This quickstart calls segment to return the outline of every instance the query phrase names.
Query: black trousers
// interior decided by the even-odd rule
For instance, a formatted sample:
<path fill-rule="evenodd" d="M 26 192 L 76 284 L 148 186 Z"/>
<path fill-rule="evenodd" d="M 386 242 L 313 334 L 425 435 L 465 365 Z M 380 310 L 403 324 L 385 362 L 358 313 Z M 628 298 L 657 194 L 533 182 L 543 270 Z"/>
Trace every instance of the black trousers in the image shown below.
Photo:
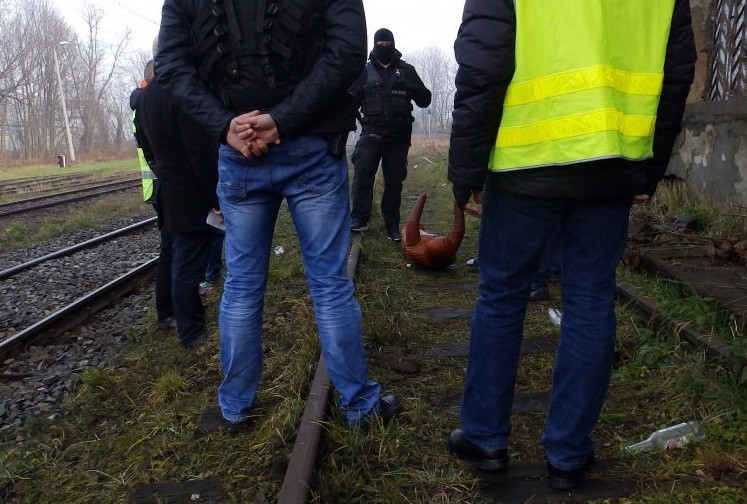
<path fill-rule="evenodd" d="M 156 269 L 156 283 L 155 287 L 157 316 L 159 322 L 163 322 L 169 318 L 174 317 L 174 312 L 172 302 L 171 283 L 172 242 L 170 233 L 162 230 L 160 233 L 160 251 Z"/>
<path fill-rule="evenodd" d="M 402 185 L 407 175 L 407 158 L 410 145 L 410 141 L 399 141 L 375 140 L 365 134 L 359 138 L 351 159 L 354 165 L 354 175 L 352 189 L 352 210 L 351 214 L 353 227 L 365 226 L 371 216 L 375 178 L 380 162 L 382 166 L 384 181 L 384 189 L 381 202 L 381 212 L 387 232 L 398 231 L 400 227 L 400 210 Z"/>
<path fill-rule="evenodd" d="M 179 338 L 183 345 L 187 346 L 205 335 L 204 307 L 199 291 L 199 284 L 204 278 L 212 236 L 212 230 L 200 231 L 202 232 L 184 233 L 172 232 L 172 257 L 171 272 L 172 300 Z"/>

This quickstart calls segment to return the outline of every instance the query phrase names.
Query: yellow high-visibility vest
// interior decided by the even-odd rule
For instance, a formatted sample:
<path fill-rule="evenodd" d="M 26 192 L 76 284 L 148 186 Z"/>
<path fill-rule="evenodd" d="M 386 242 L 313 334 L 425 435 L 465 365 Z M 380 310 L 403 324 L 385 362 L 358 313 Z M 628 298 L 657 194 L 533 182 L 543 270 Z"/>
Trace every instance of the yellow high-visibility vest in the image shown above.
<path fill-rule="evenodd" d="M 154 182 L 157 178 L 147 162 L 142 149 L 138 145 L 137 150 L 137 154 L 141 175 L 141 179 L 143 194 L 143 201 L 150 203 L 153 196 L 154 188 Z M 134 134 L 136 130 L 135 125 L 135 111 L 133 111 L 131 125 Z"/>
<path fill-rule="evenodd" d="M 651 157 L 655 121 L 663 80 L 664 61 L 675 0 L 515 0 L 516 16 L 516 68 L 504 101 L 502 118 L 489 166 L 494 172 L 553 165 L 562 165 L 607 158 L 645 159 Z"/>

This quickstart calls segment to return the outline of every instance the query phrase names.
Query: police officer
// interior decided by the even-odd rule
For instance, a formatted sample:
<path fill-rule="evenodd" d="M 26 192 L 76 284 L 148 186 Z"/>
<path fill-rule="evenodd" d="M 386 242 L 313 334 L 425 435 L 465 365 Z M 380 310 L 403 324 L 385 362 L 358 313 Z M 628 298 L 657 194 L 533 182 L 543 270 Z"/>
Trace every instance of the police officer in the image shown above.
<path fill-rule="evenodd" d="M 354 129 L 356 104 L 346 93 L 366 63 L 365 17 L 362 0 L 267 0 L 244 2 L 233 0 L 165 0 L 163 8 L 155 75 L 182 105 L 216 140 L 220 140 L 218 197 L 226 228 L 225 251 L 227 274 L 220 309 L 220 359 L 224 377 L 218 391 L 218 402 L 229 431 L 241 430 L 250 420 L 262 370 L 262 315 L 272 237 L 281 201 L 285 199 L 299 238 L 323 354 L 343 415 L 351 427 L 365 424 L 375 415 L 387 421 L 400 410 L 399 400 L 393 395 L 381 397 L 379 384 L 368 379 L 360 310 L 346 269 L 350 230 L 348 170 L 344 150 L 347 133 Z"/>
<path fill-rule="evenodd" d="M 429 107 L 431 100 L 431 93 L 425 86 L 412 65 L 408 64 L 401 59 L 401 53 L 396 49 L 392 31 L 382 27 L 374 34 L 374 46 L 365 69 L 349 92 L 361 102 L 362 119 L 362 133 L 356 145 L 352 158 L 355 167 L 353 185 L 352 231 L 356 232 L 365 231 L 371 214 L 375 176 L 381 161 L 384 179 L 384 189 L 381 202 L 381 211 L 388 239 L 397 242 L 401 241 L 400 224 L 400 209 L 402 184 L 407 174 L 407 157 L 411 141 L 413 100 L 421 108 Z"/>

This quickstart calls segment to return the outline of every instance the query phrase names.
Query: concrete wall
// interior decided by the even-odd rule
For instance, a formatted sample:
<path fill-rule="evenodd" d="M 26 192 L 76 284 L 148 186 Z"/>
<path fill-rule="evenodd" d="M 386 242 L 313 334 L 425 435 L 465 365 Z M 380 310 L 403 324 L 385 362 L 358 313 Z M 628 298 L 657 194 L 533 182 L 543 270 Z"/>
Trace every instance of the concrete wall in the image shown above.
<path fill-rule="evenodd" d="M 688 98 L 688 103 L 683 122 L 683 130 L 675 146 L 667 173 L 673 174 L 685 179 L 696 193 L 723 205 L 731 203 L 747 205 L 747 98 L 713 102 L 706 101 L 710 90 L 710 70 L 714 49 L 714 21 L 715 0 L 690 0 L 697 55 L 695 79 Z"/>
<path fill-rule="evenodd" d="M 683 130 L 675 147 L 667 172 L 688 180 L 690 186 L 696 193 L 723 204 L 733 203 L 747 205 L 747 98 L 727 101 L 692 103 L 688 105 L 683 120 Z"/>
<path fill-rule="evenodd" d="M 690 103 L 707 99 L 710 89 L 710 84 L 708 81 L 710 75 L 709 68 L 714 48 L 713 40 L 714 36 L 714 21 L 713 16 L 714 0 L 690 0 L 693 30 L 697 53 L 697 57 L 694 82 L 691 88 L 688 98 L 688 103 Z"/>

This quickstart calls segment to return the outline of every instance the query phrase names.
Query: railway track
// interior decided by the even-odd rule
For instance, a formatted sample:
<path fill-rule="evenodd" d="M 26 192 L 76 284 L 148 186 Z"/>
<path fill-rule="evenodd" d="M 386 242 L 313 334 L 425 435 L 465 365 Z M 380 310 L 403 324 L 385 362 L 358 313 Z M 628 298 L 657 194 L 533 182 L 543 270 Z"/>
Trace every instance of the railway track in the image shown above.
<path fill-rule="evenodd" d="M 67 189 L 77 189 L 84 186 L 88 187 L 105 183 L 130 180 L 134 178 L 129 174 L 124 176 L 120 175 L 107 176 L 101 171 L 93 172 L 82 172 L 70 174 L 35 177 L 19 178 L 7 180 L 0 180 L 0 196 L 23 195 L 31 193 L 42 193 Z"/>
<path fill-rule="evenodd" d="M 65 174 L 40 177 L 30 177 L 7 180 L 0 181 L 0 195 L 19 194 L 51 190 L 62 187 L 68 187 L 81 181 L 91 178 L 95 174 L 87 173 L 76 173 L 74 174 Z"/>
<path fill-rule="evenodd" d="M 158 235 L 155 231 L 156 218 L 154 217 L 15 265 L 0 271 L 0 292 L 5 302 L 0 308 L 3 313 L 0 329 L 0 355 L 27 344 L 44 332 L 48 333 L 57 326 L 69 328 L 69 323 L 60 324 L 81 310 L 94 304 L 105 306 L 113 299 L 110 293 L 130 289 L 133 283 L 154 267 L 158 249 Z M 54 334 L 61 333 L 58 327 Z"/>
<path fill-rule="evenodd" d="M 14 216 L 60 205 L 73 203 L 120 191 L 129 190 L 136 187 L 140 187 L 140 179 L 130 179 L 123 181 L 108 182 L 65 192 L 48 195 L 34 197 L 16 201 L 0 204 L 0 219 L 6 218 Z"/>
<path fill-rule="evenodd" d="M 286 504 L 306 502 L 314 484 L 314 475 L 319 457 L 319 447 L 323 445 L 324 424 L 328 419 L 329 385 L 324 362 L 320 359 L 317 365 L 306 404 L 306 408 L 297 429 L 297 433 L 278 498 L 278 502 Z M 537 475 L 542 473 L 543 466 L 523 465 L 512 471 L 512 477 L 493 476 L 481 478 L 484 486 L 483 496 L 500 500 L 504 499 L 512 491 L 514 496 L 530 494 L 552 498 L 545 488 L 545 483 Z M 615 479 L 614 474 L 617 461 L 609 459 L 601 461 L 598 465 L 601 475 L 573 495 L 574 499 L 596 498 L 601 499 L 632 493 L 631 482 Z M 657 308 L 646 298 L 627 285 L 620 284 L 618 291 L 620 302 L 629 308 L 642 311 L 645 319 L 654 320 Z M 201 492 L 207 498 L 212 487 L 194 485 L 192 481 L 173 486 L 171 496 L 182 495 L 187 492 L 197 496 Z M 361 235 L 356 235 L 352 243 L 348 260 L 348 276 L 354 279 L 359 259 Z M 695 334 L 694 338 L 706 351 L 721 355 L 717 344 L 712 346 L 712 339 Z M 527 397 L 533 412 L 541 413 L 545 403 L 542 396 Z M 467 317 L 470 312 L 462 310 L 459 314 L 456 306 L 450 317 Z M 465 345 L 455 351 L 457 356 L 466 356 Z M 22 271 L 12 273 L 11 277 L 21 275 Z M 453 405 L 445 405 L 444 410 L 453 409 Z M 673 321 L 664 321 L 665 324 L 677 324 Z M 0 273 L 1 279 L 9 268 Z M 219 500 L 209 500 L 205 502 L 223 502 Z M 170 498 L 165 492 L 160 497 Z M 69 321 L 67 331 L 71 326 Z"/>

